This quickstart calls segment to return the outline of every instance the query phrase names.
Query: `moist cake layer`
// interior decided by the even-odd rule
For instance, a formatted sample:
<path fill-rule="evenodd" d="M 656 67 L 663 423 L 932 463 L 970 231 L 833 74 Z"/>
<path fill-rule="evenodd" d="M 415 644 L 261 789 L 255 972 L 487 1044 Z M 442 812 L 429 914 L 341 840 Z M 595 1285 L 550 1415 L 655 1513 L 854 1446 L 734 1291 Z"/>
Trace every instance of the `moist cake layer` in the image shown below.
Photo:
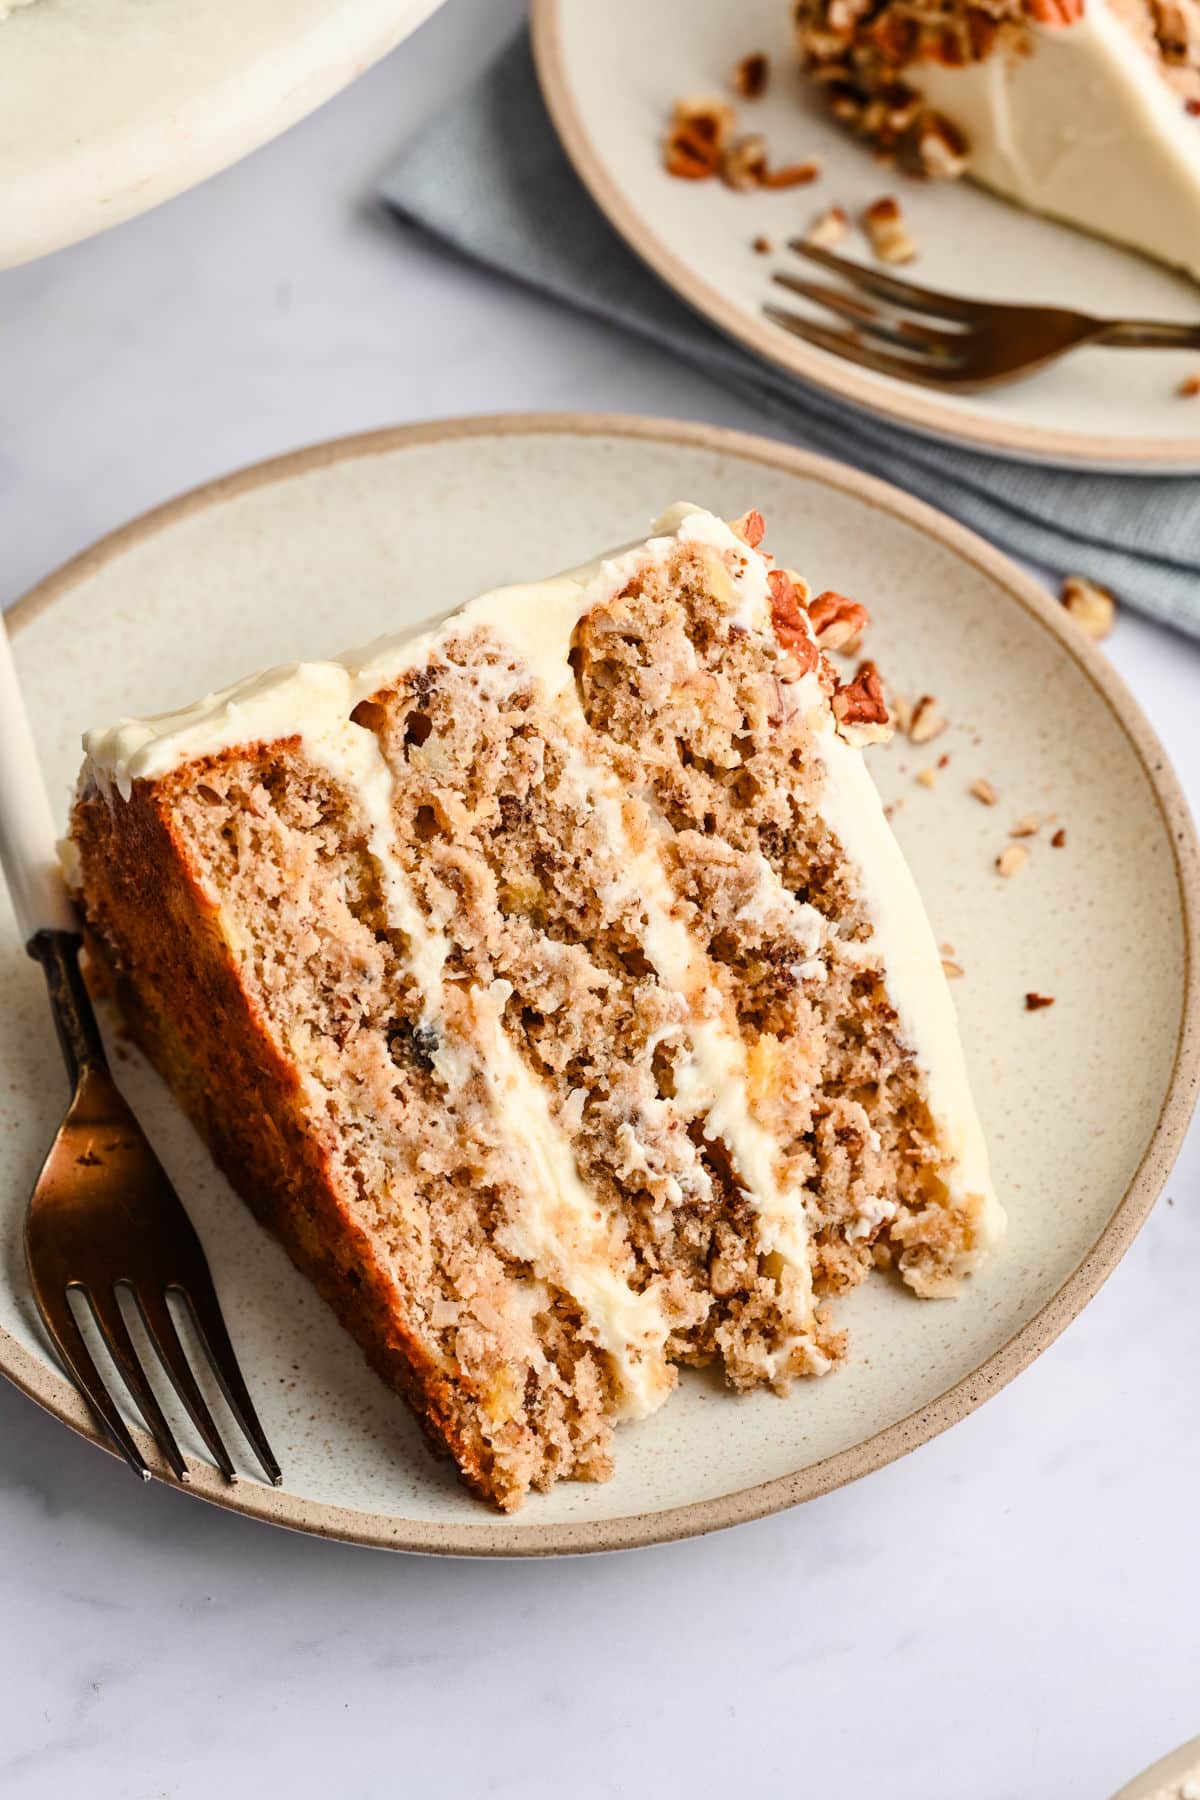
<path fill-rule="evenodd" d="M 89 930 L 139 1033 L 222 1163 L 477 1489 L 506 1507 L 560 1477 L 608 1474 L 613 1422 L 653 1411 L 671 1391 L 677 1363 L 715 1360 L 736 1388 L 825 1371 L 844 1349 L 824 1301 L 882 1263 L 921 1295 L 951 1291 L 998 1234 L 1000 1224 L 935 942 L 863 764 L 859 741 L 878 733 L 879 698 L 868 677 L 842 685 L 817 649 L 800 587 L 754 548 L 759 533 L 680 506 L 644 544 L 550 582 L 482 597 L 416 638 L 383 640 L 356 657 L 269 672 L 172 716 L 91 733 L 73 829 Z"/>

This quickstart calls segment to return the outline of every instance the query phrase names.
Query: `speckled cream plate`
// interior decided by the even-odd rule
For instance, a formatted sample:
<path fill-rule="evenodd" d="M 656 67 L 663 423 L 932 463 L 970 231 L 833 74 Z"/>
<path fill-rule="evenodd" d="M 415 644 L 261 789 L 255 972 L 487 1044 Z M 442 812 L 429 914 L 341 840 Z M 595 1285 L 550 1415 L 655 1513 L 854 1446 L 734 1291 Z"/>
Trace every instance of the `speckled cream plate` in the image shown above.
<path fill-rule="evenodd" d="M 872 756 L 936 926 L 966 972 L 955 988 L 968 1058 L 1011 1227 L 1008 1246 L 955 1302 L 924 1303 L 875 1278 L 839 1309 L 854 1346 L 843 1369 L 790 1395 L 736 1398 L 694 1375 L 656 1418 L 620 1430 L 617 1477 L 606 1486 L 564 1485 L 503 1520 L 469 1497 L 428 1453 L 401 1403 L 376 1381 L 326 1309 L 225 1185 L 153 1076 L 126 1050 L 117 1069 L 199 1226 L 287 1484 L 276 1492 L 249 1477 L 227 1491 L 196 1457 L 193 1492 L 261 1518 L 371 1544 L 483 1555 L 624 1547 L 706 1531 L 788 1506 L 876 1468 L 956 1421 L 1023 1368 L 1087 1302 L 1125 1250 L 1158 1194 L 1185 1129 L 1197 1083 L 1196 845 L 1177 784 L 1150 729 L 1104 659 L 1028 578 L 970 534 L 885 485 L 771 442 L 675 423 L 567 415 L 470 421 L 402 429 L 318 447 L 230 477 L 137 521 L 51 577 L 16 607 L 15 648 L 54 795 L 64 817 L 85 725 L 177 705 L 258 665 L 331 653 L 499 583 L 549 573 L 641 532 L 666 503 L 687 497 L 732 517 L 754 504 L 768 516 L 771 546 L 789 563 L 876 606 L 871 649 L 900 688 L 936 694 L 953 723 L 931 749 L 898 742 Z M 0 1369 L 65 1422 L 94 1438 L 88 1414 L 50 1360 L 24 1287 L 19 1241 L 24 1202 L 65 1095 L 39 971 L 25 956 L 0 899 Z M 1055 815 L 1068 840 L 1055 850 L 1044 827 L 1020 876 L 1005 882 L 992 867 L 1010 824 L 1029 811 Z M 990 810 L 965 791 L 982 774 L 1002 797 Z M 931 792 L 914 775 L 943 753 L 951 758 Z M 1026 1013 L 1026 990 L 1055 996 L 1053 1008 Z"/>
<path fill-rule="evenodd" d="M 813 87 L 799 77 L 789 44 L 789 0 L 604 0 L 533 0 L 534 39 L 542 85 L 564 145 L 592 195 L 627 241 L 683 299 L 762 357 L 831 393 L 917 430 L 1023 459 L 1137 470 L 1200 471 L 1200 403 L 1178 397 L 1179 381 L 1200 366 L 1195 353 L 1084 351 L 1026 381 L 985 394 L 955 396 L 880 376 L 807 345 L 762 316 L 767 299 L 804 311 L 805 304 L 772 284 L 771 270 L 789 265 L 788 255 L 759 256 L 750 247 L 760 233 L 778 247 L 803 231 L 816 212 L 837 201 L 853 215 L 884 192 L 899 193 L 921 252 L 911 277 L 935 288 L 996 300 L 1049 303 L 1129 317 L 1200 320 L 1200 286 L 1144 258 L 1011 205 L 968 183 L 921 183 L 885 169 L 828 118 Z M 774 74 L 765 100 L 739 108 L 743 129 L 764 132 L 777 164 L 819 156 L 825 173 L 813 186 L 774 193 L 736 194 L 718 181 L 688 182 L 669 177 L 662 167 L 661 140 L 675 100 L 689 95 L 730 92 L 729 74 L 737 60 L 751 50 L 769 51 Z M 844 251 L 870 260 L 858 233 Z"/>
<path fill-rule="evenodd" d="M 1200 1795 L 1200 1738 L 1195 1738 L 1159 1761 L 1121 1789 L 1112 1800 L 1197 1800 Z"/>
<path fill-rule="evenodd" d="M 0 268 L 24 262 L 139 214 L 235 161 L 312 111 L 390 50 L 436 9 L 441 0 L 31 0 L 2 0 L 0 23 Z"/>

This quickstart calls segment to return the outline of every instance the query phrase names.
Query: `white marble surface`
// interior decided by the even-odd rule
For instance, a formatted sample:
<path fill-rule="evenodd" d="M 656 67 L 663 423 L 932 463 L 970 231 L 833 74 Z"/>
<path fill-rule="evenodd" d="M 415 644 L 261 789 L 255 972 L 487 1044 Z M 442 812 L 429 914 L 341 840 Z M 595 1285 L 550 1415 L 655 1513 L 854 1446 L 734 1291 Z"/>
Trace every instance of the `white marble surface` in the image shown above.
<path fill-rule="evenodd" d="M 870 1479 L 798 1511 L 706 1541 L 577 1563 L 489 1565 L 394 1558 L 277 1533 L 132 1479 L 0 1383 L 0 1795 L 55 1800 L 85 1781 L 96 1800 L 189 1800 L 213 1792 L 307 1796 L 793 1793 L 818 1800 L 1103 1800 L 1141 1766 L 1200 1729 L 1200 1443 L 1196 1396 L 1200 1354 L 1200 1136 L 1195 1132 L 1162 1201 L 1124 1264 L 1081 1319 L 1027 1374 L 951 1433 Z M 407 46 L 310 121 L 205 187 L 104 237 L 0 278 L 0 595 L 6 600 L 100 533 L 195 481 L 308 440 L 411 417 L 516 407 L 625 407 L 765 429 L 753 412 L 704 380 L 409 239 L 370 211 L 371 180 L 405 134 L 484 59 L 517 18 L 518 0 L 455 0 Z M 1124 616 L 1110 652 L 1157 724 L 1195 803 L 1200 797 L 1200 649 Z"/>

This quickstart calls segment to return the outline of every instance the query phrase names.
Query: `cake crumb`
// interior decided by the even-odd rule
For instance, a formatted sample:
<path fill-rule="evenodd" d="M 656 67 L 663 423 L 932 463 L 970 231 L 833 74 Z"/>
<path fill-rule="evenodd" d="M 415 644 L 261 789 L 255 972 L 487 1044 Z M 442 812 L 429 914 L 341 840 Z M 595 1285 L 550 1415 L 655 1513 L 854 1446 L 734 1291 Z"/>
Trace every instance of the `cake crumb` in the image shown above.
<path fill-rule="evenodd" d="M 924 744 L 931 741 L 947 728 L 948 722 L 934 697 L 924 694 L 913 709 L 908 731 L 909 740 L 915 744 Z"/>
<path fill-rule="evenodd" d="M 1060 591 L 1060 602 L 1088 637 L 1096 641 L 1105 640 L 1112 630 L 1115 620 L 1116 605 L 1114 597 L 1109 590 L 1085 577 L 1078 575 L 1068 575 L 1063 581 Z"/>
<path fill-rule="evenodd" d="M 937 782 L 937 771 L 935 767 L 929 766 L 917 771 L 915 778 L 917 783 L 928 789 L 933 789 Z"/>
<path fill-rule="evenodd" d="M 753 239 L 752 246 L 755 253 L 761 255 L 771 254 L 773 247 L 772 241 L 767 236 L 760 234 Z"/>
<path fill-rule="evenodd" d="M 734 68 L 731 79 L 733 88 L 740 98 L 753 101 L 762 97 L 768 87 L 770 75 L 770 58 L 762 51 L 750 53 L 741 58 Z"/>
<path fill-rule="evenodd" d="M 969 792 L 984 805 L 993 806 L 998 803 L 998 795 L 992 784 L 985 778 L 977 778 L 970 784 Z"/>
<path fill-rule="evenodd" d="M 942 968 L 945 975 L 948 979 L 958 979 L 964 976 L 963 967 L 955 960 L 943 956 L 942 961 Z"/>
<path fill-rule="evenodd" d="M 1054 997 L 1041 995 L 1035 992 L 1026 992 L 1025 997 L 1025 1007 L 1027 1011 L 1036 1011 L 1055 1005 Z"/>
<path fill-rule="evenodd" d="M 863 213 L 863 226 L 876 259 L 887 264 L 906 264 L 916 259 L 918 253 L 916 244 L 907 227 L 899 201 L 892 195 L 880 197 L 868 206 Z"/>
<path fill-rule="evenodd" d="M 805 235 L 805 242 L 818 247 L 831 248 L 846 237 L 850 228 L 849 217 L 844 207 L 834 204 L 817 215 L 810 225 Z"/>
<path fill-rule="evenodd" d="M 1066 829 L 1061 827 L 1055 831 L 1050 840 L 1051 847 L 1058 848 L 1065 847 L 1066 841 Z"/>
<path fill-rule="evenodd" d="M 1029 859 L 1029 851 L 1023 844 L 1013 843 L 1007 846 L 996 859 L 996 869 L 1004 877 L 1012 877 L 1022 869 Z"/>
<path fill-rule="evenodd" d="M 1180 384 L 1177 391 L 1180 397 L 1187 398 L 1194 398 L 1200 395 L 1200 371 L 1187 376 Z"/>
<path fill-rule="evenodd" d="M 1039 814 L 1030 813 L 1017 820 L 1010 829 L 1010 836 L 1017 839 L 1029 837 L 1036 835 L 1040 829 L 1043 822 Z"/>

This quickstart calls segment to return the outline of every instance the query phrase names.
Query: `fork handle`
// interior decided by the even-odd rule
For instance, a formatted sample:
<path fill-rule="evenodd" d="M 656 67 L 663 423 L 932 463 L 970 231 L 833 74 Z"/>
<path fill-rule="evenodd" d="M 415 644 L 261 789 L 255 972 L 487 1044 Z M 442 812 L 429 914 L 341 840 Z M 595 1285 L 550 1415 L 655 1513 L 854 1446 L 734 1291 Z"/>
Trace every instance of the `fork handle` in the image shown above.
<path fill-rule="evenodd" d="M 8 634 L 0 618 L 0 861 L 10 892 L 22 940 L 28 943 L 41 928 L 77 934 L 78 925 L 59 870 L 54 822 L 16 672 Z"/>
<path fill-rule="evenodd" d="M 1106 329 L 1099 342 L 1111 347 L 1200 349 L 1200 324 L 1163 321 L 1113 321 Z"/>
<path fill-rule="evenodd" d="M 108 1073 L 108 1065 L 96 1017 L 79 965 L 82 938 L 77 930 L 66 931 L 44 928 L 35 932 L 27 946 L 30 955 L 42 964 L 60 1045 L 73 1087 L 77 1087 L 81 1077 L 92 1072 Z"/>

